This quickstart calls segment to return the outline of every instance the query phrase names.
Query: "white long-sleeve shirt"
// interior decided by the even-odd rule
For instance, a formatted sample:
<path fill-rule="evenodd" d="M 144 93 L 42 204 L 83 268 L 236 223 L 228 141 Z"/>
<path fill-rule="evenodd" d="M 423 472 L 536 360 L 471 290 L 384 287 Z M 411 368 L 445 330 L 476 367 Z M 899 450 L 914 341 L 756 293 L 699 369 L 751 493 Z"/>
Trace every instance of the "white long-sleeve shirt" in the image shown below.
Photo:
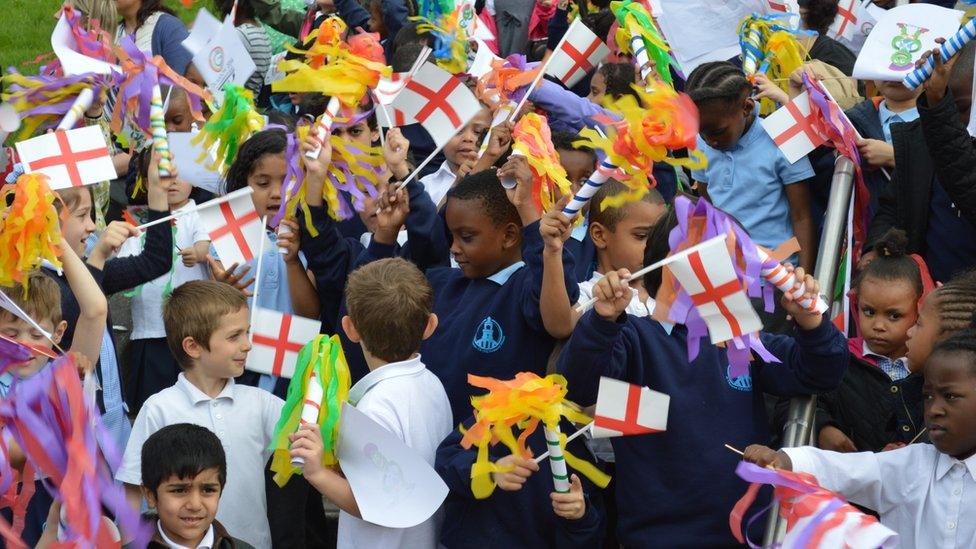
<path fill-rule="evenodd" d="M 840 453 L 808 447 L 783 449 L 792 461 L 794 471 L 811 473 L 824 488 L 836 492 L 851 502 L 878 511 L 881 523 L 899 534 L 898 547 L 905 548 L 971 549 L 976 546 L 976 455 L 961 461 L 940 452 L 932 444 L 913 444 L 901 449 L 885 452 Z"/>

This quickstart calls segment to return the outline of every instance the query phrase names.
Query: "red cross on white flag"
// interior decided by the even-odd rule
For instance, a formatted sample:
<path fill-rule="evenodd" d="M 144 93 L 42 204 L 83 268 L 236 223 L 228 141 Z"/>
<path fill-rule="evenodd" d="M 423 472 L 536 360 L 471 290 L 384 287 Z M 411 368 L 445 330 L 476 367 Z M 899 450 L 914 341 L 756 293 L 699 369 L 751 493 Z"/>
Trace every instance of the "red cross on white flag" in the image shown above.
<path fill-rule="evenodd" d="M 798 0 L 767 0 L 767 13 L 793 13 L 798 14 L 799 12 Z"/>
<path fill-rule="evenodd" d="M 252 348 L 248 355 L 246 366 L 248 370 L 281 377 L 291 378 L 294 373 L 298 354 L 302 347 L 320 333 L 321 322 L 319 321 L 255 306 L 251 328 Z"/>
<path fill-rule="evenodd" d="M 374 91 L 374 95 L 378 104 L 376 110 L 377 119 L 381 127 L 396 127 L 414 123 L 415 120 L 406 116 L 403 111 L 392 106 L 393 102 L 411 78 L 411 72 L 393 73 L 389 78 L 382 77 Z"/>
<path fill-rule="evenodd" d="M 259 248 L 261 238 L 268 239 L 252 200 L 250 187 L 229 193 L 219 204 L 213 205 L 202 204 L 198 211 L 201 222 L 207 230 L 219 258 L 225 267 L 235 263 L 241 265 L 253 259 Z M 270 244 L 266 242 L 265 249 L 273 249 Z"/>
<path fill-rule="evenodd" d="M 606 377 L 601 377 L 599 387 L 592 432 L 593 438 L 604 438 L 661 432 L 666 430 L 670 399 L 669 395 L 637 385 Z"/>
<path fill-rule="evenodd" d="M 16 143 L 17 152 L 26 173 L 40 172 L 48 176 L 51 189 L 55 190 L 82 186 L 115 179 L 117 175 L 105 138 L 98 126 L 90 126 L 66 131 L 60 130 Z"/>
<path fill-rule="evenodd" d="M 859 0 L 838 0 L 837 14 L 827 33 L 831 38 L 838 39 L 851 39 L 858 26 L 857 19 Z"/>
<path fill-rule="evenodd" d="M 406 118 L 415 120 L 423 125 L 438 146 L 443 145 L 469 122 L 483 107 L 472 92 L 455 76 L 432 63 L 424 63 L 407 82 L 391 103 L 392 107 L 401 111 Z"/>
<path fill-rule="evenodd" d="M 607 56 L 610 51 L 606 44 L 577 18 L 569 28 L 559 45 L 552 55 L 546 67 L 546 74 L 557 78 L 568 87 L 572 87 Z"/>
<path fill-rule="evenodd" d="M 794 163 L 827 141 L 826 137 L 819 131 L 818 116 L 810 107 L 809 94 L 805 91 L 763 120 L 761 124 L 766 131 L 783 153 L 789 162 Z"/>
<path fill-rule="evenodd" d="M 714 238 L 701 244 L 692 253 L 676 254 L 667 266 L 689 296 L 699 315 L 708 327 L 712 343 L 716 344 L 762 329 L 762 324 L 743 288 L 742 282 L 737 278 L 725 239 Z"/>

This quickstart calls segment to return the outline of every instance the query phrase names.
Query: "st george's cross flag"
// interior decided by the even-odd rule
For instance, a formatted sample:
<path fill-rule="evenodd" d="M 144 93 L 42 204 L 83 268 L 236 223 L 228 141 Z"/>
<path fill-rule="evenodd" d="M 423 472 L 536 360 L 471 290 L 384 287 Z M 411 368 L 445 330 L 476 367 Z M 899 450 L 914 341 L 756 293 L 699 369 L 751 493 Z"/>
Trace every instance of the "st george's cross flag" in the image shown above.
<path fill-rule="evenodd" d="M 592 433 L 594 438 L 603 438 L 653 433 L 666 431 L 670 399 L 669 395 L 652 390 L 648 388 L 601 376 L 599 386 Z"/>
<path fill-rule="evenodd" d="M 769 135 L 784 154 L 790 163 L 795 162 L 826 142 L 826 138 L 819 130 L 819 113 L 812 111 L 808 92 L 805 91 L 791 101 L 761 121 L 763 128 Z"/>
<path fill-rule="evenodd" d="M 424 126 L 438 147 L 442 146 L 467 124 L 481 109 L 481 104 L 475 95 L 460 79 L 432 63 L 424 63 L 406 83 L 393 100 L 390 106 L 401 111 L 408 120 L 412 119 Z"/>
<path fill-rule="evenodd" d="M 744 290 L 742 282 L 737 278 L 729 252 L 724 239 L 716 238 L 701 244 L 691 253 L 676 255 L 667 266 L 689 296 L 699 315 L 707 326 L 713 345 L 762 329 L 762 323 Z"/>
<path fill-rule="evenodd" d="M 766 0 L 767 6 L 767 13 L 799 13 L 798 0 Z"/>
<path fill-rule="evenodd" d="M 247 357 L 246 368 L 251 371 L 287 378 L 293 377 L 299 352 L 303 346 L 320 334 L 321 322 L 295 315 L 280 312 L 256 306 L 253 315 L 251 330 L 252 348 Z"/>
<path fill-rule="evenodd" d="M 98 125 L 69 130 L 59 130 L 16 143 L 17 154 L 21 161 L 25 173 L 42 173 L 48 177 L 50 188 L 54 190 L 83 186 L 104 181 L 116 179 L 117 175 L 105 138 Z"/>
<path fill-rule="evenodd" d="M 607 57 L 610 51 L 604 42 L 577 18 L 570 26 L 546 65 L 545 73 L 561 81 L 567 88 L 571 88 L 591 70 Z"/>
<path fill-rule="evenodd" d="M 198 209 L 199 218 L 209 235 L 219 258 L 225 268 L 235 263 L 241 265 L 255 258 L 262 238 L 267 239 L 264 227 L 253 204 L 250 188 L 244 188 L 229 194 L 221 199 L 221 202 L 215 205 L 202 204 Z M 266 242 L 264 249 L 271 249 L 272 245 Z"/>
<path fill-rule="evenodd" d="M 850 40 L 858 28 L 858 11 L 860 0 L 839 0 L 837 3 L 837 13 L 833 22 L 828 29 L 827 33 L 829 37 L 839 40 L 841 39 Z"/>

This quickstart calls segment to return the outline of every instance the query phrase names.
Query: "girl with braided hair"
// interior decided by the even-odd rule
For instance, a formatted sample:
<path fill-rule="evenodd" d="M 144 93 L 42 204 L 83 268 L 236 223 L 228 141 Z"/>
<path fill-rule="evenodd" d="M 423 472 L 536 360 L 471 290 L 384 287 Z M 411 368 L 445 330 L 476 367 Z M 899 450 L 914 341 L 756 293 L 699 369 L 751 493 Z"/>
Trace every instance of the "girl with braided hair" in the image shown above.
<path fill-rule="evenodd" d="M 752 96 L 752 86 L 740 68 L 729 62 L 710 62 L 701 65 L 692 72 L 686 83 L 686 90 L 699 109 L 700 122 L 698 145 L 708 159 L 708 167 L 691 172 L 700 193 L 718 207 L 734 216 L 760 245 L 773 248 L 796 235 L 801 246 L 798 264 L 806 269 L 812 268 L 816 246 L 810 210 L 808 180 L 815 175 L 806 157 L 791 164 L 762 127 L 758 119 L 758 105 Z"/>
<path fill-rule="evenodd" d="M 970 326 L 976 311 L 976 270 L 970 270 L 954 277 L 948 282 L 932 291 L 925 299 L 915 325 L 908 332 L 907 350 L 908 368 L 913 372 L 923 372 L 928 358 L 935 344 Z"/>

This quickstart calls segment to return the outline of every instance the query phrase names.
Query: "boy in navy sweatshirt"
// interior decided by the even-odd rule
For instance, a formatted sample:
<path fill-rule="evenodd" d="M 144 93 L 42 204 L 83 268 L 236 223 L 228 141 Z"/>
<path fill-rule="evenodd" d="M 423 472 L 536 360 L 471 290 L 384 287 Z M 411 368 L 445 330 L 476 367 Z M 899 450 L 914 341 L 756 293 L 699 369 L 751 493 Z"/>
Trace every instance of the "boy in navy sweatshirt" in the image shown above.
<path fill-rule="evenodd" d="M 799 326 L 794 337 L 761 334 L 763 344 L 782 364 L 753 361 L 748 375 L 732 378 L 725 350 L 703 340 L 697 358 L 689 363 L 686 327 L 679 325 L 669 331 L 656 320 L 624 314 L 632 293 L 625 279 L 630 273 L 624 269 L 609 273 L 593 287 L 593 295 L 600 298 L 594 309 L 581 317 L 556 367 L 568 380 L 569 398 L 583 407 L 595 403 L 600 376 L 608 376 L 669 394 L 671 398 L 667 433 L 612 438 L 616 462 L 617 536 L 623 547 L 716 547 L 737 546 L 726 523 L 729 511 L 748 486 L 729 472 L 734 468 L 738 458 L 721 446 L 725 443 L 740 447 L 769 439 L 763 392 L 789 397 L 828 391 L 838 386 L 848 362 L 846 339 L 828 320 L 808 313 L 786 297 L 782 304 Z M 808 296 L 816 296 L 820 287 L 813 278 L 796 269 L 797 280 L 804 281 Z M 644 280 L 650 294 L 655 295 L 660 280 Z M 663 252 L 645 257 L 645 265 L 664 258 Z M 658 226 L 652 235 L 667 239 L 667 231 Z M 667 246 L 652 245 L 649 240 L 648 250 L 667 250 Z"/>
<path fill-rule="evenodd" d="M 542 243 L 538 221 L 540 217 L 531 197 L 531 172 L 524 157 L 514 156 L 497 172 L 492 169 L 468 175 L 448 192 L 445 213 L 447 227 L 453 240 L 450 251 L 460 268 L 431 268 L 425 273 L 434 291 L 434 312 L 441 320 L 439 327 L 422 345 L 421 352 L 428 367 L 442 381 L 451 402 L 454 425 L 471 416 L 470 398 L 478 390 L 467 383 L 467 374 L 512 379 L 517 372 L 528 371 L 543 375 L 555 341 L 544 329 L 540 307 L 542 272 Z M 374 238 L 364 253 L 366 261 L 394 255 L 394 246 Z M 499 177 L 513 176 L 518 181 L 515 189 L 503 189 Z M 566 255 L 567 273 L 573 273 L 572 258 Z M 574 277 L 570 275 L 567 282 L 575 290 Z"/>

